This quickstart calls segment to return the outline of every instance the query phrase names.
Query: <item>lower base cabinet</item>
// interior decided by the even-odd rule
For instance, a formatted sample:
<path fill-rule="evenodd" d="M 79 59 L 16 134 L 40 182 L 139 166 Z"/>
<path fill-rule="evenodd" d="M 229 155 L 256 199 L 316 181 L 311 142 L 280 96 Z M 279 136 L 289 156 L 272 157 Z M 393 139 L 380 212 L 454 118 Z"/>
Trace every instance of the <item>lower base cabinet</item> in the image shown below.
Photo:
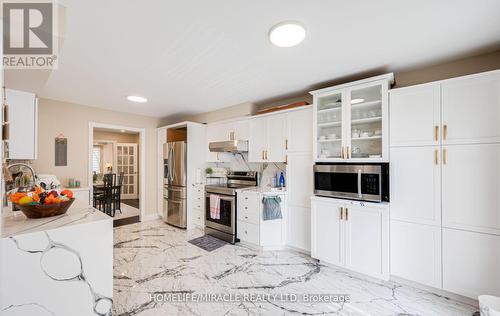
<path fill-rule="evenodd" d="M 286 194 L 282 192 L 276 194 L 270 193 L 262 193 L 255 191 L 247 190 L 249 191 L 242 190 L 237 193 L 237 237 L 240 241 L 261 247 L 269 250 L 282 248 L 286 242 L 286 223 L 287 221 Z M 265 196 L 279 196 L 281 200 L 280 205 L 282 215 L 281 219 L 263 220 L 263 205 L 262 201 Z"/>
<path fill-rule="evenodd" d="M 389 279 L 389 209 L 386 203 L 369 203 L 318 197 L 311 197 L 312 208 L 311 215 L 311 256 L 325 262 L 336 265 L 381 279 Z"/>
<path fill-rule="evenodd" d="M 479 233 L 453 229 L 443 228 L 443 289 L 452 292 L 471 298 L 477 299 L 478 295 L 486 294 L 491 295 L 500 296 L 500 236 L 496 235 Z"/>
<path fill-rule="evenodd" d="M 395 220 L 391 220 L 391 274 L 398 277 L 436 288 L 442 288 L 441 263 L 441 227 L 406 222 Z"/>

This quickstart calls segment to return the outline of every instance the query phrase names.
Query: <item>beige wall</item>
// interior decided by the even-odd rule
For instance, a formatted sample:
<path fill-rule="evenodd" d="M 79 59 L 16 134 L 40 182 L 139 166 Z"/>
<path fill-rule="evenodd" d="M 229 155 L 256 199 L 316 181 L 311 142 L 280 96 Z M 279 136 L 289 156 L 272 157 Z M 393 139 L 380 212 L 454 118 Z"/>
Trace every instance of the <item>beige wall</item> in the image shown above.
<path fill-rule="evenodd" d="M 156 213 L 156 193 L 157 165 L 156 158 L 157 154 L 156 137 L 156 128 L 159 123 L 159 119 L 132 114 L 112 111 L 69 103 L 45 99 L 39 99 L 38 122 L 38 159 L 32 163 L 37 173 L 46 174 L 54 174 L 64 183 L 70 178 L 80 179 L 82 186 L 88 186 L 88 158 L 88 146 L 89 122 L 95 122 L 141 128 L 146 128 L 146 181 L 145 185 L 146 195 L 146 214 Z M 63 134 L 68 140 L 68 166 L 54 167 L 54 140 L 59 134 Z"/>
<path fill-rule="evenodd" d="M 184 121 L 190 121 L 200 123 L 207 123 L 219 121 L 251 115 L 255 113 L 255 104 L 248 102 L 208 112 L 196 115 L 187 115 L 169 116 L 161 119 L 161 126 L 172 124 Z"/>
<path fill-rule="evenodd" d="M 493 52 L 443 63 L 406 71 L 395 72 L 395 79 L 396 83 L 395 87 L 401 87 L 446 79 L 456 77 L 493 70 L 500 69 L 500 50 Z"/>

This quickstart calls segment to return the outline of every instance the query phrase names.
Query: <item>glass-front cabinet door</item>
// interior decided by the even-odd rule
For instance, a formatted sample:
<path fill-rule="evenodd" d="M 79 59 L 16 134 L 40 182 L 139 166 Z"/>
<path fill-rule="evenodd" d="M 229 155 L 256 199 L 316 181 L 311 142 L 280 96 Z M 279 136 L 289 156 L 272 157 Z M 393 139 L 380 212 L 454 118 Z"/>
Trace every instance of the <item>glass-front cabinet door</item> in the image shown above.
<path fill-rule="evenodd" d="M 323 96 L 319 96 L 315 98 L 316 110 L 316 151 L 317 159 L 321 160 L 334 159 L 343 159 L 343 147 L 344 121 L 343 116 L 344 112 L 343 105 L 343 94 L 340 90 L 339 92 L 334 93 Z"/>
<path fill-rule="evenodd" d="M 351 89 L 349 93 L 349 105 L 350 109 L 349 113 L 350 127 L 350 146 L 347 148 L 349 159 L 357 159 L 361 158 L 382 159 L 383 118 L 382 99 L 383 87 L 381 83 L 376 85 L 369 85 Z"/>
<path fill-rule="evenodd" d="M 393 81 L 393 73 L 377 77 L 323 89 L 311 92 L 314 99 L 314 157 L 316 162 L 388 162 L 388 92 L 389 86 Z"/>

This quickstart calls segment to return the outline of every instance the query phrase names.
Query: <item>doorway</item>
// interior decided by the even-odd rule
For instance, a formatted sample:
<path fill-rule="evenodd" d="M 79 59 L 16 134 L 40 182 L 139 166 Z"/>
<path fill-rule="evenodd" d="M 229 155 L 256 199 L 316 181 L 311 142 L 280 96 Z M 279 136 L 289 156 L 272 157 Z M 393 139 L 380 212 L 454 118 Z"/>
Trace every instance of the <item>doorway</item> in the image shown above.
<path fill-rule="evenodd" d="M 91 196 L 96 202 L 96 207 L 106 212 L 114 218 L 114 227 L 141 221 L 144 217 L 145 207 L 145 192 L 144 188 L 145 182 L 145 129 L 90 122 L 89 127 L 89 183 L 91 183 Z M 114 185 L 119 187 L 120 193 L 114 195 L 111 203 L 108 197 L 103 203 L 102 195 L 98 194 L 104 190 L 104 179 L 115 179 Z"/>

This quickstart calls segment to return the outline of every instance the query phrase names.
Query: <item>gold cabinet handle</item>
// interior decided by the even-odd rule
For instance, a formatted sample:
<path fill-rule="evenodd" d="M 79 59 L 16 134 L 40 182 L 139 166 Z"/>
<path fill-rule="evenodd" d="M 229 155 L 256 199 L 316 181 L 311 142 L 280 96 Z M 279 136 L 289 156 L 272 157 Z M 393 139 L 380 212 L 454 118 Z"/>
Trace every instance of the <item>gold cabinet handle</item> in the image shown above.
<path fill-rule="evenodd" d="M 448 149 L 443 149 L 443 156 L 442 161 L 443 159 L 443 164 L 447 164 L 448 157 L 447 150 Z"/>
<path fill-rule="evenodd" d="M 343 207 L 341 207 L 340 210 L 340 220 L 343 220 Z"/>
<path fill-rule="evenodd" d="M 269 151 L 265 150 L 265 160 L 268 160 L 268 152 Z"/>
<path fill-rule="evenodd" d="M 264 155 L 264 151 L 263 149 L 261 154 L 262 160 L 265 160 Z"/>
<path fill-rule="evenodd" d="M 344 146 L 341 146 L 341 159 L 344 159 Z"/>
<path fill-rule="evenodd" d="M 349 159 L 351 158 L 351 153 L 350 148 L 348 145 L 346 150 L 347 152 L 347 156 L 346 154 L 348 160 Z"/>
<path fill-rule="evenodd" d="M 447 124 L 444 124 L 443 127 L 443 140 L 446 140 L 447 138 L 447 131 L 448 129 Z"/>
<path fill-rule="evenodd" d="M 348 209 L 346 206 L 345 211 L 345 218 L 347 222 L 348 220 Z"/>
<path fill-rule="evenodd" d="M 231 131 L 229 137 L 230 135 L 230 140 L 235 140 L 235 132 L 233 131 Z"/>
<path fill-rule="evenodd" d="M 285 142 L 285 149 L 288 150 L 288 139 L 286 139 Z"/>
<path fill-rule="evenodd" d="M 439 164 L 439 153 L 438 149 L 435 149 L 434 154 L 434 158 L 436 166 L 437 165 Z"/>
<path fill-rule="evenodd" d="M 287 159 L 288 155 L 285 155 L 285 159 L 284 163 L 287 164 L 288 164 L 288 160 Z"/>
<path fill-rule="evenodd" d="M 439 127 L 440 126 L 436 125 L 434 131 L 434 138 L 436 142 L 439 140 Z"/>

